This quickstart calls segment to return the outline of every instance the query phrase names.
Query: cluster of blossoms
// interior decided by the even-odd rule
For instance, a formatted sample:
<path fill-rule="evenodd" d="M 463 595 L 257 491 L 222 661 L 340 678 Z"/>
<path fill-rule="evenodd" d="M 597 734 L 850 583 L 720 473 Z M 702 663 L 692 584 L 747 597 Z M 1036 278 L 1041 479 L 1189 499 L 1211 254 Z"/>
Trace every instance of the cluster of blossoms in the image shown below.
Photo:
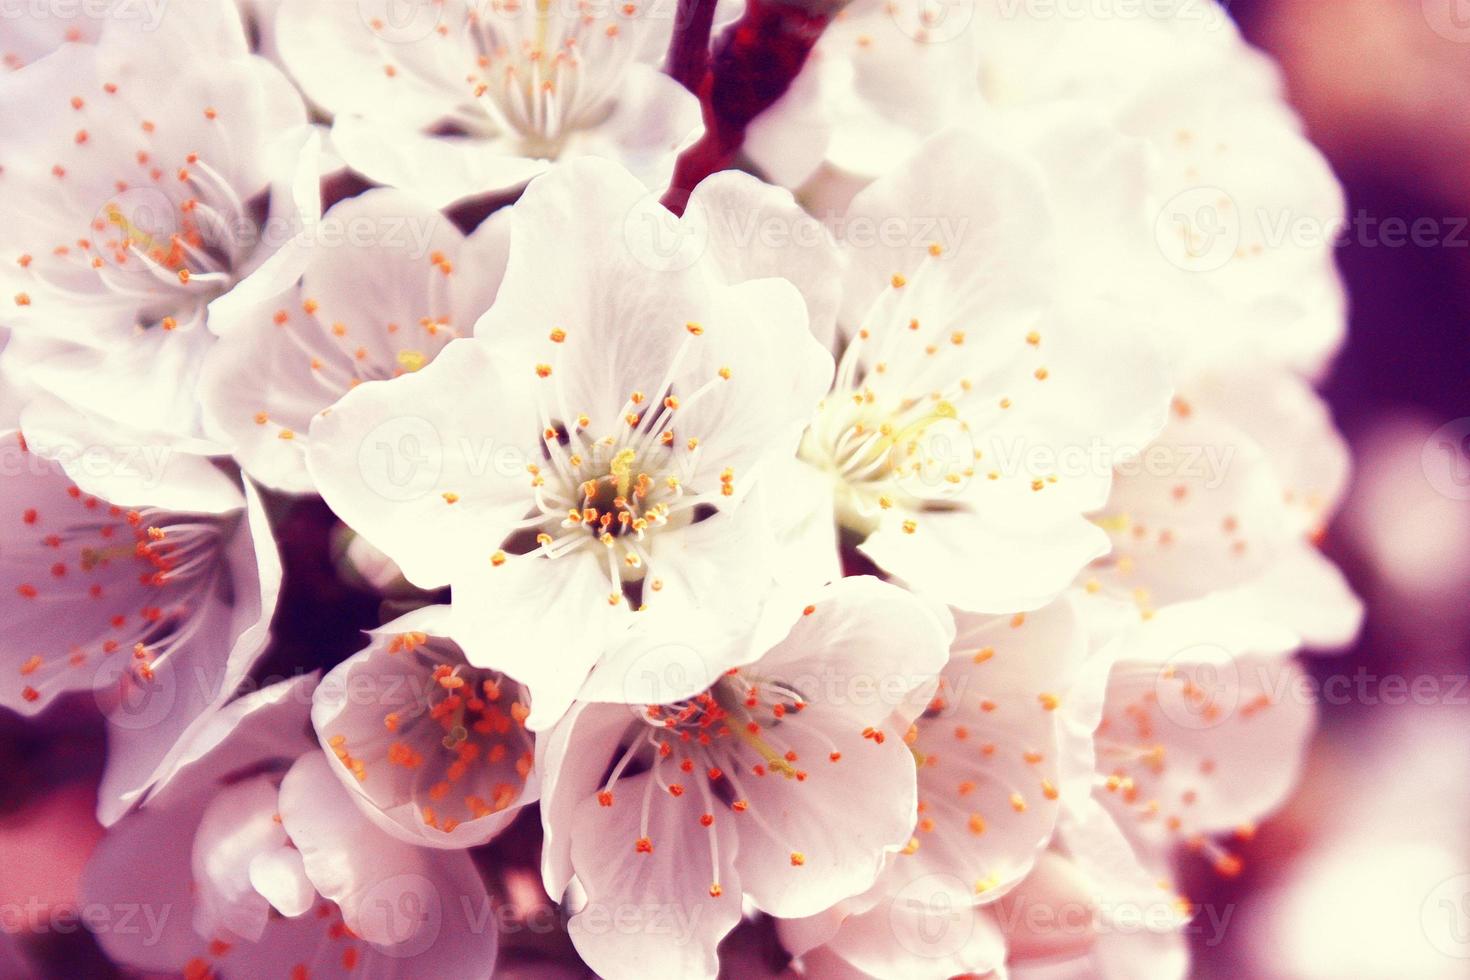
<path fill-rule="evenodd" d="M 1239 872 L 1231 844 L 1289 793 L 1314 719 L 1292 655 L 1349 642 L 1360 610 L 1317 543 L 1346 482 L 1347 454 L 1312 386 L 1341 340 L 1345 308 L 1328 245 L 1279 235 L 1283 217 L 1336 222 L 1340 188 L 1282 101 L 1278 76 L 1212 4 L 1179 1 L 1077 17 L 1001 0 L 962 5 L 856 0 L 840 12 L 801 6 L 441 0 L 193 0 L 158 10 L 117 2 L 103 18 L 8 20 L 0 47 L 0 372 L 0 704 L 29 716 L 89 693 L 109 720 L 108 754 L 85 900 L 172 908 L 161 936 L 99 935 L 119 965 L 192 977 L 492 976 L 498 961 L 489 842 L 521 817 L 539 829 L 541 878 L 582 961 L 600 976 L 715 977 L 721 942 L 746 920 L 773 922 L 783 961 L 740 969 L 841 977 L 1181 976 L 1192 907 L 1173 882 L 1181 860 Z M 282 585 L 282 512 L 315 495 L 354 536 L 347 553 L 393 603 L 355 653 L 325 673 L 281 671 L 271 627 Z"/>

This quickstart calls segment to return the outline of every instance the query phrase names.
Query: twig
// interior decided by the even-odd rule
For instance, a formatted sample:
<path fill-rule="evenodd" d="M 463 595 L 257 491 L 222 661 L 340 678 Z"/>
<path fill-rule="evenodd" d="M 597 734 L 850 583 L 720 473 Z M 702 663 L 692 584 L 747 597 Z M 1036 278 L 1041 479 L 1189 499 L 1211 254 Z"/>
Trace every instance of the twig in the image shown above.
<path fill-rule="evenodd" d="M 748 0 L 743 16 L 720 35 L 702 80 L 692 88 L 701 98 L 706 133 L 677 159 L 671 184 L 661 203 L 681 215 L 691 192 L 705 177 L 728 166 L 742 147 L 750 123 L 784 94 L 803 67 L 810 52 L 833 17 L 845 6 L 846 0 Z"/>

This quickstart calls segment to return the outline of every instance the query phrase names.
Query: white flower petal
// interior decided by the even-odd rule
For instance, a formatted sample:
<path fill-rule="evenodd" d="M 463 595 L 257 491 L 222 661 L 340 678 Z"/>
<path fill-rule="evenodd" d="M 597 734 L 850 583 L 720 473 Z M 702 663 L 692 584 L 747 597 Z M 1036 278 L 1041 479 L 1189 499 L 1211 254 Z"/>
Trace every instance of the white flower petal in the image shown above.
<path fill-rule="evenodd" d="M 610 595 L 606 569 L 590 556 L 578 555 L 549 560 L 534 554 L 509 558 L 498 567 L 487 560 L 483 572 L 459 581 L 453 591 L 453 629 L 472 665 L 505 672 L 529 689 L 531 702 L 526 726 L 538 732 L 553 725 L 569 707 L 587 675 L 626 616 L 626 603 L 621 594 Z"/>
<path fill-rule="evenodd" d="M 624 706 L 577 702 L 552 730 L 538 740 L 537 767 L 545 773 L 540 811 L 544 837 L 541 860 L 543 884 L 548 895 L 560 901 L 574 875 L 571 846 L 575 814 L 582 801 L 592 798 L 619 750 L 619 742 L 632 717 Z"/>
<path fill-rule="evenodd" d="M 467 137 L 435 137 L 382 124 L 356 114 L 338 115 L 332 130 L 333 144 L 350 167 L 374 181 L 399 188 L 418 197 L 429 207 L 446 207 L 468 197 L 516 188 L 549 169 L 548 161 L 506 154 L 504 146 Z"/>
<path fill-rule="evenodd" d="M 250 862 L 248 871 L 251 887 L 269 902 L 274 909 L 282 915 L 291 918 L 306 914 L 316 899 L 316 892 L 306 875 L 300 852 L 292 847 L 281 847 L 275 850 L 257 853 Z"/>
<path fill-rule="evenodd" d="M 253 486 L 246 483 L 246 512 L 228 540 L 220 544 L 222 565 L 207 618 L 197 627 L 200 636 L 209 638 L 184 649 L 153 668 L 153 678 L 138 701 L 124 693 L 117 703 L 107 702 L 109 724 L 109 758 L 99 791 L 99 820 L 108 825 L 129 805 L 172 777 L 195 734 L 206 730 L 244 681 L 267 645 L 283 577 L 280 560 L 262 502 Z"/>
<path fill-rule="evenodd" d="M 1107 550 L 1106 534 L 1080 517 L 1053 525 L 1028 528 L 996 525 L 977 514 L 956 511 L 925 513 L 911 519 L 915 530 L 906 531 L 902 516 L 884 522 L 861 546 L 861 551 L 916 591 L 968 611 L 997 613 L 1038 608 L 1064 589 L 1078 570 Z"/>
<path fill-rule="evenodd" d="M 487 565 L 512 523 L 526 513 L 526 465 L 539 457 L 538 426 L 526 381 L 476 340 L 461 340 L 452 343 L 425 369 L 396 379 L 361 384 L 312 424 L 308 466 L 321 494 L 343 520 L 395 560 L 410 580 L 427 589 L 448 583 L 456 567 L 470 561 Z M 486 420 L 494 420 L 495 439 L 482 434 Z"/>
<path fill-rule="evenodd" d="M 266 926 L 271 907 L 269 902 L 254 889 L 251 870 L 256 855 L 276 851 L 286 843 L 286 833 L 276 818 L 278 789 L 266 778 L 254 778 L 220 789 L 205 805 L 201 819 L 193 837 L 192 862 L 193 879 L 198 889 L 194 907 L 193 922 L 195 931 L 202 936 L 230 933 L 258 942 Z"/>
<path fill-rule="evenodd" d="M 786 278 L 798 287 L 805 299 L 812 333 L 823 346 L 830 348 L 835 340 L 835 320 L 840 301 L 841 269 L 835 243 L 826 228 L 803 210 L 789 194 L 738 171 L 722 171 L 702 180 L 692 194 L 685 210 L 699 214 L 708 231 L 709 266 L 730 283 L 769 277 Z"/>
<path fill-rule="evenodd" d="M 395 377 L 422 369 L 451 339 L 470 333 L 474 322 L 493 300 L 503 265 L 504 221 L 490 220 L 468 241 L 444 217 L 401 192 L 377 188 L 337 204 L 328 213 L 318 239 L 305 249 L 308 263 L 302 285 L 211 317 L 211 326 L 223 335 L 207 359 L 203 380 L 206 425 L 239 456 L 252 474 L 273 486 L 299 492 L 313 489 L 304 461 L 312 419 L 362 381 Z"/>
<path fill-rule="evenodd" d="M 581 800 L 572 821 L 571 856 L 588 901 L 570 920 L 567 927 L 579 954 L 599 975 L 613 979 L 650 975 L 714 978 L 719 970 L 715 946 L 740 920 L 740 879 L 731 868 L 738 844 L 732 815 L 722 813 L 707 830 L 697 820 L 700 804 L 693 800 L 672 800 L 655 787 L 652 775 L 642 774 L 620 782 L 617 793 L 627 801 L 604 807 L 594 796 Z M 638 799 L 659 793 L 641 821 Z"/>
<path fill-rule="evenodd" d="M 928 712 L 917 722 L 913 749 L 920 759 L 919 798 L 923 810 L 915 837 L 883 881 L 891 894 L 922 879 L 931 895 L 948 892 L 956 903 L 989 903 L 1017 885 L 1050 841 L 1060 807 L 1064 743 L 1062 703 L 1069 698 L 1086 652 L 1087 639 L 1072 604 L 1063 600 L 1034 613 L 995 618 L 960 615 L 952 656 Z"/>
<path fill-rule="evenodd" d="M 476 933 L 466 927 L 468 917 L 487 907 L 488 896 L 468 853 L 424 850 L 388 837 L 371 824 L 352 801 L 321 755 L 309 753 L 294 764 L 281 784 L 280 813 L 284 827 L 301 854 L 308 877 L 323 897 L 337 903 L 349 928 L 366 941 L 391 952 L 397 946 L 405 951 L 434 949 L 434 958 L 475 964 L 471 971 L 487 977 L 495 956 L 496 934 L 492 928 Z"/>
<path fill-rule="evenodd" d="M 743 771 L 737 778 L 751 809 L 745 814 L 731 814 L 721 819 L 751 820 L 741 825 L 741 848 L 736 864 L 746 891 L 758 908 L 781 917 L 811 915 L 869 888 L 883 867 L 884 855 L 898 850 L 908 840 L 915 819 L 914 758 L 895 732 L 881 742 L 868 736 L 847 710 L 814 704 L 800 712 L 801 729 L 781 730 L 782 742 L 807 767 L 805 780 L 773 771 L 757 777 Z"/>
<path fill-rule="evenodd" d="M 523 727 L 527 711 L 521 686 L 500 675 L 468 667 L 459 646 L 444 637 L 445 609 L 427 606 L 375 630 L 371 644 L 326 675 L 315 692 L 312 719 L 319 738 L 333 758 L 332 769 L 372 822 L 395 838 L 421 846 L 458 850 L 485 843 L 510 823 L 521 806 L 536 800 L 537 784 L 531 770 L 535 744 Z"/>

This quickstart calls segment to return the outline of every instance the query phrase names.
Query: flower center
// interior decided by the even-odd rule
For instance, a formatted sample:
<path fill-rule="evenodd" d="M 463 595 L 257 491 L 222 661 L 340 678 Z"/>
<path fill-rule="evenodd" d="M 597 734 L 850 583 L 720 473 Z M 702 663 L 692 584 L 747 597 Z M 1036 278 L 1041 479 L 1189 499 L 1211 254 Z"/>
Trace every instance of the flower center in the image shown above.
<path fill-rule="evenodd" d="M 967 374 L 972 365 L 966 333 L 939 304 L 948 290 L 924 287 L 936 274 L 944 249 L 933 244 L 912 279 L 897 273 L 891 276 L 839 359 L 834 385 L 805 436 L 800 451 L 802 458 L 835 478 L 839 519 L 844 525 L 865 533 L 875 529 L 881 512 L 896 507 L 908 510 L 944 508 L 975 474 L 976 451 L 971 425 L 976 415 L 975 385 Z M 1009 409 L 1009 399 L 1001 399 L 997 411 Z"/>
<path fill-rule="evenodd" d="M 648 437 L 636 438 L 641 430 L 591 441 L 580 439 L 576 429 L 548 429 L 547 444 L 560 450 L 550 454 L 545 466 L 531 465 L 535 509 L 521 525 L 537 529 L 536 540 L 540 555 L 553 559 L 580 552 L 605 551 L 609 581 L 614 590 L 609 601 L 616 605 L 623 583 L 642 580 L 650 560 L 647 538 L 651 530 L 671 524 L 685 525 L 694 519 L 698 496 L 685 494 L 683 482 L 672 472 L 676 467 L 674 453 L 664 445 L 646 445 Z M 661 586 L 656 578 L 650 585 L 656 592 Z"/>
<path fill-rule="evenodd" d="M 385 792 L 393 798 L 379 801 L 387 810 L 407 799 L 419 804 L 420 817 L 426 825 L 449 834 L 463 822 L 501 812 L 520 800 L 534 763 L 533 739 L 523 726 L 529 712 L 518 685 L 497 673 L 469 666 L 453 642 L 414 631 L 394 636 L 387 647 L 389 655 L 410 658 L 423 683 L 381 716 L 381 725 L 366 726 L 377 736 L 359 738 L 349 747 L 346 734 L 331 735 L 327 745 L 359 780 L 367 783 L 369 767 L 387 775 L 386 791 L 369 784 L 369 792 Z"/>
<path fill-rule="evenodd" d="M 865 387 L 858 391 L 833 394 L 823 402 L 816 419 L 804 437 L 800 452 L 805 460 L 833 475 L 837 483 L 839 519 L 848 527 L 872 529 L 880 512 L 896 507 L 922 509 L 943 493 L 944 486 L 956 486 L 973 473 L 972 460 L 960 451 L 967 443 L 954 406 L 944 399 L 908 399 L 883 405 L 873 390 Z"/>
<path fill-rule="evenodd" d="M 617 17 L 630 22 L 640 11 L 633 2 L 607 8 L 581 0 L 573 17 L 553 12 L 553 0 L 492 0 L 485 11 L 470 9 L 464 34 L 473 66 L 464 78 L 480 117 L 461 120 L 470 131 L 485 130 L 487 121 L 496 132 L 519 135 L 524 155 L 554 159 L 574 132 L 594 126 L 607 116 L 624 72 L 636 55 L 636 31 L 627 31 Z"/>
<path fill-rule="evenodd" d="M 260 231 L 249 210 L 224 177 L 198 153 L 188 154 L 175 169 L 167 168 L 145 149 L 135 153 L 136 172 L 130 171 L 115 182 L 115 194 L 92 217 L 88 236 L 20 256 L 17 263 L 49 293 L 82 303 L 96 303 L 99 298 L 118 297 L 138 306 L 137 329 L 188 330 L 202 325 L 208 303 L 228 290 L 237 280 Z M 59 166 L 54 170 L 59 180 L 66 181 L 66 170 Z M 31 305 L 30 294 L 21 294 L 20 305 Z"/>
<path fill-rule="evenodd" d="M 678 704 L 646 706 L 631 726 L 624 751 L 596 797 L 603 807 L 618 805 L 617 783 L 634 769 L 648 773 L 642 800 L 630 804 L 641 806 L 640 830 L 632 845 L 638 853 L 650 854 L 658 843 L 649 837 L 649 807 L 653 793 L 662 792 L 676 799 L 684 796 L 692 783 L 704 806 L 690 813 L 707 832 L 712 865 L 711 896 L 721 895 L 718 841 L 713 829 L 717 810 L 725 809 L 737 819 L 751 819 L 773 840 L 781 841 L 795 867 L 805 863 L 804 851 L 769 821 L 745 790 L 745 780 L 779 776 L 793 784 L 805 783 L 810 775 L 804 766 L 821 760 L 807 759 L 794 748 L 798 738 L 825 745 L 828 765 L 838 763 L 843 756 L 821 728 L 799 717 L 809 703 L 799 691 L 781 681 L 736 669 L 729 671 L 706 691 Z M 870 728 L 863 735 L 881 744 L 884 734 Z"/>
<path fill-rule="evenodd" d="M 186 647 L 198 632 L 221 569 L 221 545 L 238 519 L 180 515 L 148 509 L 127 511 L 107 504 L 73 486 L 68 490 L 67 503 L 25 509 L 21 520 L 38 534 L 33 547 L 9 559 L 47 572 L 46 577 L 23 581 L 16 590 L 28 602 L 66 601 L 73 636 L 86 638 L 66 650 L 38 650 L 21 666 L 24 698 L 37 701 L 44 683 L 66 668 L 75 669 L 122 651 L 132 657 L 128 679 L 151 682 L 157 669 L 177 651 Z"/>
<path fill-rule="evenodd" d="M 535 532 L 536 556 L 555 558 L 599 548 L 604 551 L 610 589 L 607 602 L 617 606 L 623 599 L 623 583 L 647 582 L 640 606 L 663 584 L 650 570 L 649 534 L 659 527 L 685 525 L 702 518 L 697 509 L 734 494 L 735 473 L 727 467 L 719 476 L 719 488 L 685 486 L 698 472 L 703 440 L 676 426 L 694 405 L 733 375 L 724 366 L 685 394 L 678 374 L 690 347 L 704 332 L 698 324 L 687 324 L 687 334 L 652 396 L 640 390 L 629 394 L 610 433 L 598 437 L 591 434 L 592 419 L 588 414 L 571 410 L 559 380 L 560 352 L 568 334 L 559 328 L 550 332 L 555 351 L 552 362 L 535 365 L 535 373 L 548 385 L 546 396 L 537 399 L 542 421 L 543 462 L 528 465 L 533 493 L 531 512 L 515 530 Z M 507 561 L 504 550 L 491 557 L 496 566 Z"/>

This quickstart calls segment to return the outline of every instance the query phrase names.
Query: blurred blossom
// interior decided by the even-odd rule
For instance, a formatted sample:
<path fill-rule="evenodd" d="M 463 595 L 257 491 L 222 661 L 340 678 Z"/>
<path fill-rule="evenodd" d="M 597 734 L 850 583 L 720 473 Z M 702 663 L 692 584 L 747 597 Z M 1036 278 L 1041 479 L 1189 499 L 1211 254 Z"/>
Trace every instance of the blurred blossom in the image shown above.
<path fill-rule="evenodd" d="M 1464 830 L 1470 823 L 1470 807 L 1459 780 L 1445 780 L 1446 773 L 1464 773 L 1470 765 L 1470 746 L 1463 735 L 1470 716 L 1463 708 L 1417 711 L 1380 719 L 1356 740 L 1367 748 L 1335 771 L 1341 782 L 1335 798 L 1313 808 L 1313 816 L 1325 823 L 1318 841 L 1276 886 L 1241 911 L 1246 944 L 1259 977 L 1307 980 L 1367 980 L 1393 976 L 1432 980 L 1464 977 L 1470 961 L 1470 847 Z"/>
<path fill-rule="evenodd" d="M 15 980 L 41 975 L 35 972 L 37 945 L 76 933 L 79 909 L 79 883 L 87 860 L 103 833 L 92 814 L 97 799 L 93 789 L 81 782 L 70 782 L 46 791 L 16 811 L 0 816 L 0 977 Z"/>
<path fill-rule="evenodd" d="M 385 595 L 390 595 L 400 592 L 413 591 L 413 587 L 407 584 L 397 564 L 383 552 L 360 535 L 343 526 L 334 529 L 333 545 L 338 557 L 338 571 L 345 581 L 364 586 Z"/>
<path fill-rule="evenodd" d="M 1465 471 L 1470 462 L 1455 435 L 1454 423 L 1444 428 L 1426 416 L 1406 413 L 1377 422 L 1357 442 L 1358 476 L 1343 519 L 1345 534 L 1363 552 L 1381 589 L 1379 613 L 1392 615 L 1396 627 L 1424 639 L 1442 634 L 1436 632 L 1466 619 L 1464 595 L 1470 580 L 1470 472 Z M 1464 435 L 1470 435 L 1470 420 L 1461 420 Z"/>
<path fill-rule="evenodd" d="M 47 916 L 51 910 L 75 904 L 82 867 L 103 831 L 91 815 L 96 795 L 81 783 L 72 783 L 43 794 L 25 807 L 0 819 L 0 903 L 4 904 L 0 930 L 18 934 L 35 931 L 36 923 L 26 910 Z"/>
<path fill-rule="evenodd" d="M 1470 147 L 1470 42 L 1470 23 L 1462 0 L 1421 0 L 1417 2 L 1383 3 L 1378 0 L 1273 0 L 1260 6 L 1259 40 L 1282 61 L 1290 85 L 1315 138 L 1335 159 L 1372 170 L 1430 182 L 1434 191 L 1451 197 L 1461 208 L 1470 205 L 1470 191 L 1461 164 Z"/>

